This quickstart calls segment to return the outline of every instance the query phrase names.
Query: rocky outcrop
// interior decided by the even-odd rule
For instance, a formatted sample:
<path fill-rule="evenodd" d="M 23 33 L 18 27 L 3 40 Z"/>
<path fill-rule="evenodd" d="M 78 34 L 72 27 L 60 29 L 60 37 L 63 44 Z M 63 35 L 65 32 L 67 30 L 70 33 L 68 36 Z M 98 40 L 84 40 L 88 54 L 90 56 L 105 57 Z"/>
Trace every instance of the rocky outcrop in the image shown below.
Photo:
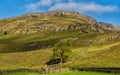
<path fill-rule="evenodd" d="M 64 25 L 64 26 L 53 24 L 45 24 L 41 25 L 31 26 L 26 28 L 22 31 L 20 32 L 27 33 L 34 33 L 40 31 L 38 32 L 49 31 L 59 32 L 66 31 L 73 31 L 78 30 L 82 32 L 83 32 L 82 29 L 86 28 L 86 29 L 91 27 L 86 26 L 74 25 Z"/>
<path fill-rule="evenodd" d="M 101 22 L 97 22 L 95 19 L 90 17 L 77 12 L 65 11 L 61 10 L 58 10 L 54 11 L 46 12 L 38 13 L 40 12 L 26 14 L 18 17 L 7 19 L 2 21 L 1 19 L 0 22 L 0 32 L 3 32 L 1 33 L 8 31 L 6 32 L 11 32 L 17 34 L 21 34 L 19 33 L 25 34 L 29 34 L 33 33 L 46 31 L 48 32 L 53 31 L 57 32 L 68 31 L 72 31 L 77 30 L 81 32 L 85 32 L 85 33 L 89 32 L 89 30 L 97 31 L 101 33 L 103 33 L 107 31 L 119 31 L 120 29 L 120 27 L 115 25 L 105 23 Z M 64 21 L 66 23 L 63 23 L 63 20 L 59 17 L 61 16 L 65 16 Z M 57 24 L 56 20 L 60 20 L 59 21 Z M 53 18 L 54 15 L 57 18 Z"/>
<path fill-rule="evenodd" d="M 115 40 L 116 39 L 120 39 L 120 34 L 114 34 L 116 35 L 107 36 L 109 37 L 98 39 L 94 39 L 97 37 L 93 37 L 95 38 L 87 41 L 76 42 L 76 45 L 89 45 L 87 46 L 94 44 L 98 44 L 103 43 L 107 41 Z M 76 40 L 77 40 L 77 39 L 76 38 Z"/>
<path fill-rule="evenodd" d="M 45 12 L 41 13 L 35 12 L 37 13 L 32 13 L 23 15 L 23 16 L 28 17 L 38 17 L 45 16 L 43 17 L 48 16 L 56 16 L 69 15 L 76 16 L 76 17 L 86 21 L 87 22 L 91 24 L 95 24 L 96 22 L 96 20 L 95 19 L 90 17 L 77 12 L 67 11 L 61 10 L 57 10 L 55 11 Z"/>
<path fill-rule="evenodd" d="M 95 19 L 90 17 L 77 12 L 66 11 L 60 10 L 55 10 L 57 11 L 44 12 L 40 13 L 36 12 L 38 13 L 33 13 L 22 15 L 25 17 L 39 17 L 44 16 L 42 17 L 49 16 L 61 16 L 65 15 L 76 16 L 74 17 L 81 19 L 79 20 L 83 20 L 87 23 L 91 25 L 86 27 L 84 24 L 84 26 L 76 25 L 70 26 L 66 25 L 63 27 L 59 26 L 61 25 L 52 24 L 52 23 L 48 25 L 43 24 L 45 25 L 43 25 L 34 27 L 35 28 L 39 28 L 36 30 L 43 31 L 48 30 L 57 31 L 72 30 L 79 30 L 83 28 L 85 28 L 89 29 L 90 28 L 95 31 L 104 32 L 104 30 L 113 31 L 119 31 L 120 29 L 120 27 L 115 25 L 105 23 L 101 22 L 97 22 Z M 29 29 L 33 29 L 33 27 L 29 27 Z M 44 20 L 47 21 L 47 19 Z"/>
<path fill-rule="evenodd" d="M 120 30 L 120 26 L 109 24 L 101 22 L 98 22 L 97 24 L 99 28 L 105 29 L 106 30 L 115 31 L 119 31 Z"/>

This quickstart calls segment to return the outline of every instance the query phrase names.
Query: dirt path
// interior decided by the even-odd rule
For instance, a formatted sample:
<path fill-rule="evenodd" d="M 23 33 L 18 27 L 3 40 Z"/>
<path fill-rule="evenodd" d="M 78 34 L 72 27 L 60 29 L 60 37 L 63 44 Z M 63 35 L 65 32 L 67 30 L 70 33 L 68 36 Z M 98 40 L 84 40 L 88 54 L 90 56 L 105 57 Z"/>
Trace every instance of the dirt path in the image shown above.
<path fill-rule="evenodd" d="M 91 52 L 92 51 L 94 51 L 103 50 L 108 49 L 112 47 L 120 44 L 120 43 L 115 43 L 111 44 L 99 47 L 92 47 L 87 50 Z"/>

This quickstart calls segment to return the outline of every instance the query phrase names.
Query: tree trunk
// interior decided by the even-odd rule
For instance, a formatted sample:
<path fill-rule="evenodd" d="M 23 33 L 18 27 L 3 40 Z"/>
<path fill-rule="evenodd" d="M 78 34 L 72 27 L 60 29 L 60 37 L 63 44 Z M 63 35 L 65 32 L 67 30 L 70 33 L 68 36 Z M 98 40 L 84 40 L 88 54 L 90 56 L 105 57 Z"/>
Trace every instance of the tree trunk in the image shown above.
<path fill-rule="evenodd" d="M 63 60 L 64 59 L 60 58 L 60 72 L 62 72 Z"/>

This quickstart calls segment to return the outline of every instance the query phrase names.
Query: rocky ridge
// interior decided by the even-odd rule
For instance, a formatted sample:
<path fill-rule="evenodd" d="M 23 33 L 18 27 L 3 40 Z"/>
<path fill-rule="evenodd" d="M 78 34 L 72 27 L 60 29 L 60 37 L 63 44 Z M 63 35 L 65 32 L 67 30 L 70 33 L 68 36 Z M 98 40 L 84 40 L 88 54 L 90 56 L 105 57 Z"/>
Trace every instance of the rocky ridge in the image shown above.
<path fill-rule="evenodd" d="M 11 31 L 16 34 L 21 34 L 19 33 L 25 34 L 29 34 L 39 32 L 48 31 L 46 32 L 53 31 L 57 32 L 66 31 L 71 31 L 78 30 L 82 32 L 88 32 L 85 30 L 90 29 L 94 31 L 97 31 L 102 33 L 106 31 L 106 30 L 109 31 L 118 31 L 120 30 L 120 26 L 118 26 L 114 25 L 101 22 L 97 22 L 95 19 L 77 12 L 73 12 L 60 10 L 56 10 L 56 11 L 45 12 L 39 13 L 40 12 L 35 13 L 31 13 L 27 14 L 17 17 L 4 20 L 5 21 L 13 20 L 12 21 L 7 23 L 7 22 L 3 24 L 1 23 L 2 21 L 1 19 L 0 24 L 1 27 L 0 30 L 2 32 L 8 31 Z M 62 16 L 66 18 L 61 19 L 60 17 Z M 52 17 L 56 17 L 57 18 L 52 18 Z M 70 15 L 70 19 L 68 19 L 69 17 Z M 39 20 L 37 19 L 40 18 Z M 42 16 L 42 20 L 41 18 Z"/>

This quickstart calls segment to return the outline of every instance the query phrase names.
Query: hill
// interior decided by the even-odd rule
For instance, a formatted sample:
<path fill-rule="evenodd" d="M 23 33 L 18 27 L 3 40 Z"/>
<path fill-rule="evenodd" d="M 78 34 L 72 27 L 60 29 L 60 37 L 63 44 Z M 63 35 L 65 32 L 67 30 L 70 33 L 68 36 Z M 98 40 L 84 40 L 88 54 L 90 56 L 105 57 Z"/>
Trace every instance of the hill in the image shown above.
<path fill-rule="evenodd" d="M 120 55 L 119 49 L 120 41 L 120 27 L 112 24 L 109 24 L 101 22 L 97 22 L 95 19 L 80 13 L 67 11 L 59 10 L 55 11 L 53 11 L 41 13 L 37 12 L 35 13 L 31 13 L 16 17 L 4 19 L 0 20 L 0 69 L 5 69 L 26 68 L 39 68 L 43 66 L 49 60 L 52 53 L 52 49 L 56 43 L 60 41 L 61 39 L 70 38 L 73 40 L 73 45 L 74 43 L 72 50 L 74 54 L 73 54 L 75 58 L 75 64 L 71 64 L 71 59 L 67 61 L 64 65 L 66 67 L 120 67 L 119 60 L 119 56 L 117 55 Z"/>

